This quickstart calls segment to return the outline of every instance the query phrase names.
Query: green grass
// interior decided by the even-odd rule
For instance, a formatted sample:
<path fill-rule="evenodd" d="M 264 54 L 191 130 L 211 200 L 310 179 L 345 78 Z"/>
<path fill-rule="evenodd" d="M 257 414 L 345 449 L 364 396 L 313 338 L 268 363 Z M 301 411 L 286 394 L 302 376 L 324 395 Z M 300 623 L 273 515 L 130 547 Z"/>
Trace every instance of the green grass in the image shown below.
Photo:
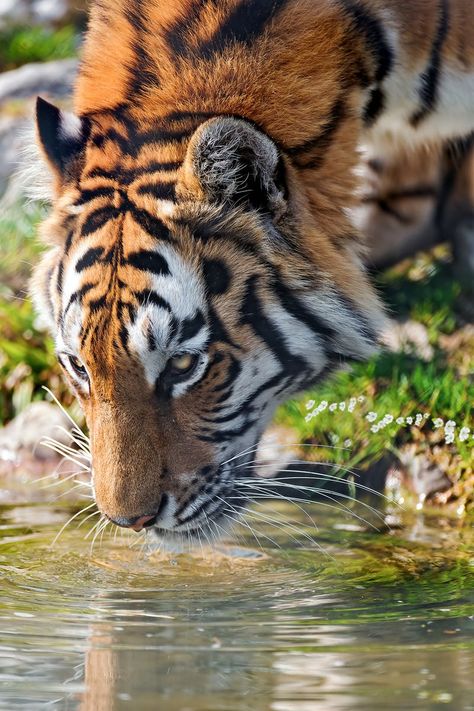
<path fill-rule="evenodd" d="M 29 62 L 41 62 L 67 58 L 76 55 L 78 42 L 76 29 L 69 25 L 58 29 L 52 29 L 30 26 L 22 27 L 14 26 L 0 32 L 0 72 L 13 69 Z"/>

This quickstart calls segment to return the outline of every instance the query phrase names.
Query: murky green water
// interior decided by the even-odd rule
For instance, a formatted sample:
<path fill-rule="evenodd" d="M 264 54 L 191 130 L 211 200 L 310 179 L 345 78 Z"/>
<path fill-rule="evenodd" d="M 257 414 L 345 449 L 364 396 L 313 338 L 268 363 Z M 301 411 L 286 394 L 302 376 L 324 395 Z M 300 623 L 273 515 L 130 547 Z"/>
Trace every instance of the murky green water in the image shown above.
<path fill-rule="evenodd" d="M 274 545 L 262 537 L 263 554 L 248 529 L 240 529 L 240 545 L 251 553 L 230 547 L 228 556 L 151 556 L 128 544 L 133 540 L 108 537 L 90 553 L 90 539 L 84 540 L 88 523 L 77 529 L 73 522 L 52 551 L 50 544 L 69 512 L 37 505 L 0 508 L 0 709 L 76 709 L 94 711 L 165 709 L 169 711 L 325 711 L 399 709 L 474 709 L 474 538 L 472 526 L 440 521 L 424 522 L 422 517 L 406 521 L 403 528 L 384 534 L 370 533 L 348 524 L 348 520 L 316 505 L 308 509 L 321 527 L 316 537 L 325 554 L 294 529 L 276 529 L 253 521 L 259 531 L 275 539 Z M 259 509 L 272 516 L 274 503 Z M 302 530 L 308 519 L 297 509 Z"/>

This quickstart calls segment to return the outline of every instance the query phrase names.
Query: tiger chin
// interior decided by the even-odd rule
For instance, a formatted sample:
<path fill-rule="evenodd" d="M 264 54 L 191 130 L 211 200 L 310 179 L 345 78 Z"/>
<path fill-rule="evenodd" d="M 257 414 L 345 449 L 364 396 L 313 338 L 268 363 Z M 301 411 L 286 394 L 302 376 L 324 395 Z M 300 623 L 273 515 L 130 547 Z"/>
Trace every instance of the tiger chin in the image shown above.
<path fill-rule="evenodd" d="M 364 244 L 349 216 L 356 202 L 358 143 L 386 120 L 397 73 L 411 66 L 415 86 L 420 64 L 431 61 L 428 44 L 415 62 L 413 43 L 395 45 L 379 3 L 289 0 L 282 2 L 226 0 L 220 4 L 182 0 L 167 3 L 102 0 L 94 3 L 75 95 L 75 113 L 65 113 L 41 98 L 37 104 L 37 138 L 52 177 L 52 213 L 40 229 L 48 248 L 33 275 L 34 299 L 54 335 L 58 360 L 85 413 L 91 439 L 93 491 L 99 510 L 116 525 L 139 531 L 146 527 L 170 543 L 222 535 L 248 502 L 238 481 L 250 478 L 258 441 L 279 403 L 350 361 L 366 359 L 373 353 L 386 316 L 363 268 Z M 424 95 L 413 92 L 407 111 L 407 131 L 415 132 L 413 117 Z M 429 135 L 432 107 L 423 107 L 419 136 Z M 398 3 L 387 2 L 394 22 L 404 28 Z M 431 18 L 438 4 L 424 1 L 419 8 Z"/>

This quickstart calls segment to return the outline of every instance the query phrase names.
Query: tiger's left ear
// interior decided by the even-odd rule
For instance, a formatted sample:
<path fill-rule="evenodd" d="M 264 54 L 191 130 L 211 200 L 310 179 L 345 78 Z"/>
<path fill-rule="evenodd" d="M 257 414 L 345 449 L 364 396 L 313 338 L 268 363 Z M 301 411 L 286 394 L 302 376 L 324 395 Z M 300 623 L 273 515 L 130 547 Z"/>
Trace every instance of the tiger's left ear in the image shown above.
<path fill-rule="evenodd" d="M 192 137 L 187 152 L 184 177 L 185 187 L 193 193 L 212 202 L 222 202 L 237 205 L 248 202 L 254 207 L 270 213 L 273 218 L 277 219 L 286 212 L 287 207 L 285 175 L 285 167 L 276 145 L 267 135 L 245 120 L 228 117 L 217 117 L 207 121 L 198 128 Z"/>
<path fill-rule="evenodd" d="M 38 140 L 51 168 L 60 182 L 73 178 L 74 169 L 77 159 L 84 149 L 90 129 L 89 121 L 78 117 L 71 113 L 65 112 L 38 96 L 36 106 L 36 124 Z"/>

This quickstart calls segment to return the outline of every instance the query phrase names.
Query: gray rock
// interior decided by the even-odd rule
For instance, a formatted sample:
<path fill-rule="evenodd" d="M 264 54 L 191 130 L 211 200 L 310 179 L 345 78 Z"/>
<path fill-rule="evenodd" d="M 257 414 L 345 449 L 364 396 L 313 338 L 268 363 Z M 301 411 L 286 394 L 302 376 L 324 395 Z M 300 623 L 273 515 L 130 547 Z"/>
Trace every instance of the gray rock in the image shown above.
<path fill-rule="evenodd" d="M 18 456 L 31 455 L 40 460 L 57 458 L 57 454 L 40 443 L 44 438 L 50 437 L 64 444 L 70 444 L 70 439 L 67 434 L 72 428 L 72 423 L 57 405 L 46 402 L 34 402 L 27 406 L 16 418 L 0 431 L 0 459 L 7 460 L 15 460 Z"/>
<path fill-rule="evenodd" d="M 76 59 L 65 59 L 42 63 L 35 63 L 27 64 L 19 68 L 0 74 L 0 106 L 7 101 L 18 99 L 23 99 L 45 94 L 51 96 L 62 98 L 70 95 L 77 70 L 78 63 Z"/>

